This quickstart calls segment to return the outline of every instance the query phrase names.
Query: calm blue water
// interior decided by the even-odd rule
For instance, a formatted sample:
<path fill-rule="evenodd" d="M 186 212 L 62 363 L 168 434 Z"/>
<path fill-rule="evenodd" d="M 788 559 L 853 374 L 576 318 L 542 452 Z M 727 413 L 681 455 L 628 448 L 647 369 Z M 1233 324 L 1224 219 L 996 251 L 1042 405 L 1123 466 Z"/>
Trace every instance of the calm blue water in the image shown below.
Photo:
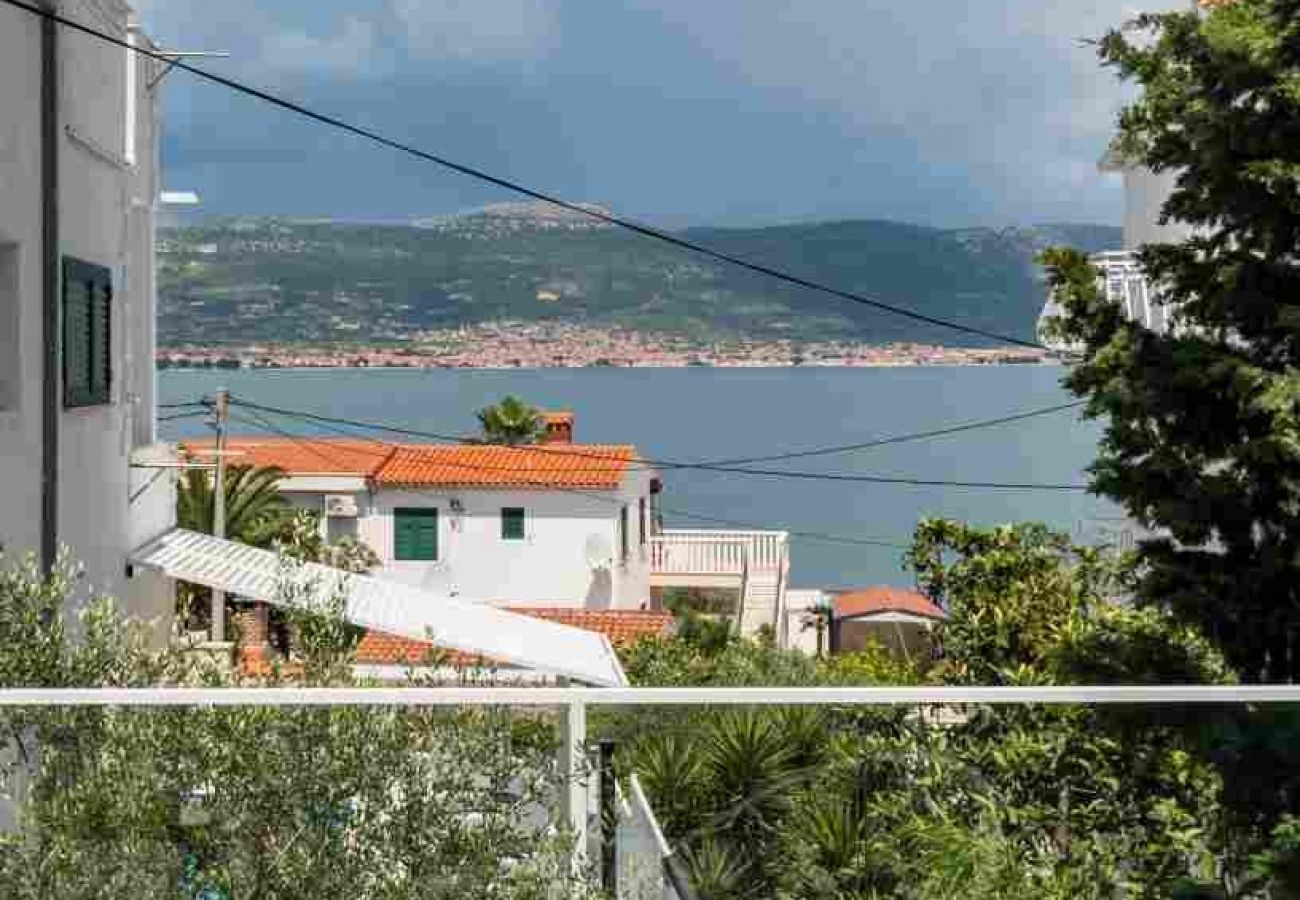
<path fill-rule="evenodd" d="M 540 407 L 574 409 L 579 442 L 635 443 L 647 458 L 681 461 L 739 457 L 861 441 L 1009 414 L 1070 400 L 1059 385 L 1062 369 L 1041 366 L 857 369 L 724 369 L 364 370 L 161 371 L 161 403 L 194 400 L 224 384 L 237 397 L 269 405 L 456 435 L 476 431 L 475 410 L 511 392 Z M 1114 508 L 1085 493 L 1006 491 L 770 479 L 709 472 L 664 469 L 666 521 L 670 527 L 721 527 L 680 515 L 681 511 L 764 527 L 905 544 L 919 518 L 937 515 L 988 524 L 1036 519 L 1071 532 L 1115 519 Z M 1095 454 L 1098 428 L 1067 411 L 991 429 L 847 454 L 760 465 L 798 471 L 843 472 L 949 480 L 1051 483 L 1078 483 Z M 853 586 L 880 583 L 911 584 L 897 549 L 797 537 L 793 545 L 792 584 L 799 586 Z M 206 432 L 197 419 L 164 423 L 167 439 Z M 305 435 L 315 430 L 305 423 L 279 419 L 278 425 Z M 234 423 L 234 432 L 259 433 L 252 424 Z"/>

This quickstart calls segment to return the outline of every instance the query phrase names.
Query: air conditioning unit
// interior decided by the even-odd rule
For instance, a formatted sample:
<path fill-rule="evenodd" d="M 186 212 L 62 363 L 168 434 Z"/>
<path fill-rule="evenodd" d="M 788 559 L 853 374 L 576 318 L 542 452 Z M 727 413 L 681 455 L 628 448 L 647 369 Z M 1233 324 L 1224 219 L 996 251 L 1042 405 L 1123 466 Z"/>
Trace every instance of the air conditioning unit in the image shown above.
<path fill-rule="evenodd" d="M 325 495 L 325 513 L 327 517 L 349 518 L 358 516 L 358 509 L 356 499 L 353 495 L 343 494 L 345 495 Z"/>

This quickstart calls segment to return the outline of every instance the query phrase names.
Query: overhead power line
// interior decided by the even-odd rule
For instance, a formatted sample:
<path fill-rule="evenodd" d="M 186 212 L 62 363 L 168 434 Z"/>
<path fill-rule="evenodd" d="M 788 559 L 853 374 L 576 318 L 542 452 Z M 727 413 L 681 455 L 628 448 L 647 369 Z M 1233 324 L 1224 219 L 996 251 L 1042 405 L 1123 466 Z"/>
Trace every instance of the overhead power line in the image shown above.
<path fill-rule="evenodd" d="M 157 417 L 156 421 L 160 423 L 190 418 L 207 415 L 206 409 L 196 409 L 189 412 L 182 412 L 174 413 Z"/>
<path fill-rule="evenodd" d="M 1087 401 L 1073 401 L 996 418 L 973 421 L 931 430 L 889 436 L 856 443 L 781 452 L 768 455 L 703 461 L 696 465 L 729 466 L 840 454 L 917 441 L 994 427 L 1081 407 Z"/>
<path fill-rule="evenodd" d="M 899 542 L 799 530 L 771 529 L 767 526 L 660 505 L 660 512 L 685 519 L 748 530 L 781 530 L 792 536 L 812 541 L 895 550 L 909 550 L 910 545 Z M 295 434 L 271 422 L 263 416 L 257 415 L 257 421 L 232 414 L 232 418 L 259 429 L 279 436 L 307 449 L 320 459 L 334 466 L 337 460 L 318 444 L 312 444 L 310 436 Z M 621 506 L 623 501 L 598 493 L 573 487 L 560 486 L 524 478 L 523 483 L 556 491 L 583 496 L 605 503 Z M 518 468 L 455 462 L 446 462 L 449 466 L 470 471 L 503 472 L 518 473 Z M 334 428 L 334 433 L 351 438 L 359 436 Z M 391 456 L 391 450 L 370 452 L 376 456 Z M 382 441 L 375 441 L 390 448 L 400 446 Z M 354 447 L 350 451 L 367 452 Z"/>
<path fill-rule="evenodd" d="M 472 178 L 535 200 L 541 201 L 720 262 L 734 266 L 796 286 L 927 324 L 1012 345 L 1041 350 L 1049 349 L 1038 342 L 922 313 L 869 297 L 856 292 L 838 288 L 734 255 L 627 218 L 583 205 L 417 147 L 244 83 L 200 68 L 158 51 L 135 45 L 21 0 L 0 0 L 4 3 L 54 21 L 66 27 L 157 60 L 211 82 L 303 117 Z"/>
<path fill-rule="evenodd" d="M 642 458 L 639 464 L 659 469 L 702 471 L 772 479 L 904 485 L 918 487 L 943 487 L 965 489 L 1035 491 L 1086 491 L 1087 485 L 1068 483 L 1032 483 L 931 479 L 851 473 L 824 473 L 758 469 L 648 458 Z M 263 405 L 232 396 L 232 403 L 238 406 L 324 425 L 338 425 L 447 443 L 467 443 L 464 437 L 370 422 L 320 415 L 303 411 Z M 610 462 L 610 455 L 565 445 L 527 445 L 530 451 Z"/>

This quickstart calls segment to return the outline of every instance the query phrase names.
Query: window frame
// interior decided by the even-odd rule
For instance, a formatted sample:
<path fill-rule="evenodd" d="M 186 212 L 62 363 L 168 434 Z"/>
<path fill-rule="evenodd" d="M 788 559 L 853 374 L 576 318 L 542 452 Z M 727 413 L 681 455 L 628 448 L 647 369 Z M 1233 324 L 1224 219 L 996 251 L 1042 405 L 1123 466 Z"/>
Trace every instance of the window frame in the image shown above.
<path fill-rule="evenodd" d="M 437 562 L 441 560 L 441 515 L 438 507 L 394 507 L 392 513 L 392 559 L 396 562 Z M 403 554 L 401 546 L 403 522 L 413 520 L 432 520 L 433 556 L 428 556 Z"/>
<path fill-rule="evenodd" d="M 501 507 L 499 536 L 501 541 L 510 542 L 517 542 L 526 541 L 528 536 L 527 519 L 527 507 Z M 508 532 L 508 524 L 517 523 L 518 527 L 518 534 L 512 534 Z"/>

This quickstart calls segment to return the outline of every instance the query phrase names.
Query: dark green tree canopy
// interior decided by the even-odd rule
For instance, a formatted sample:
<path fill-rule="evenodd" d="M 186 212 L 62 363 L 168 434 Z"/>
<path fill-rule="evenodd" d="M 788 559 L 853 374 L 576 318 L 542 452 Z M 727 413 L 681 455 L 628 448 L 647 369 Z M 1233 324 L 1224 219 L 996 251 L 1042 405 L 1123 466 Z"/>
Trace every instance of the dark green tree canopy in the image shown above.
<path fill-rule="evenodd" d="M 1117 151 L 1128 164 L 1178 175 L 1163 215 L 1192 226 L 1193 236 L 1178 244 L 1148 245 L 1139 252 L 1140 263 L 1177 326 L 1161 336 L 1129 323 L 1103 298 L 1088 259 L 1073 250 L 1044 253 L 1050 284 L 1065 309 L 1060 332 L 1084 348 L 1083 359 L 1066 380 L 1069 389 L 1088 400 L 1087 413 L 1109 422 L 1093 472 L 1093 489 L 1116 500 L 1157 536 L 1145 543 L 1138 598 L 1167 607 L 1214 639 L 1246 680 L 1291 681 L 1300 673 L 1300 314 L 1300 3 L 1295 0 L 1240 0 L 1199 16 L 1192 12 L 1141 16 L 1126 29 L 1112 32 L 1099 44 L 1102 61 L 1141 88 L 1141 96 L 1121 114 Z"/>

